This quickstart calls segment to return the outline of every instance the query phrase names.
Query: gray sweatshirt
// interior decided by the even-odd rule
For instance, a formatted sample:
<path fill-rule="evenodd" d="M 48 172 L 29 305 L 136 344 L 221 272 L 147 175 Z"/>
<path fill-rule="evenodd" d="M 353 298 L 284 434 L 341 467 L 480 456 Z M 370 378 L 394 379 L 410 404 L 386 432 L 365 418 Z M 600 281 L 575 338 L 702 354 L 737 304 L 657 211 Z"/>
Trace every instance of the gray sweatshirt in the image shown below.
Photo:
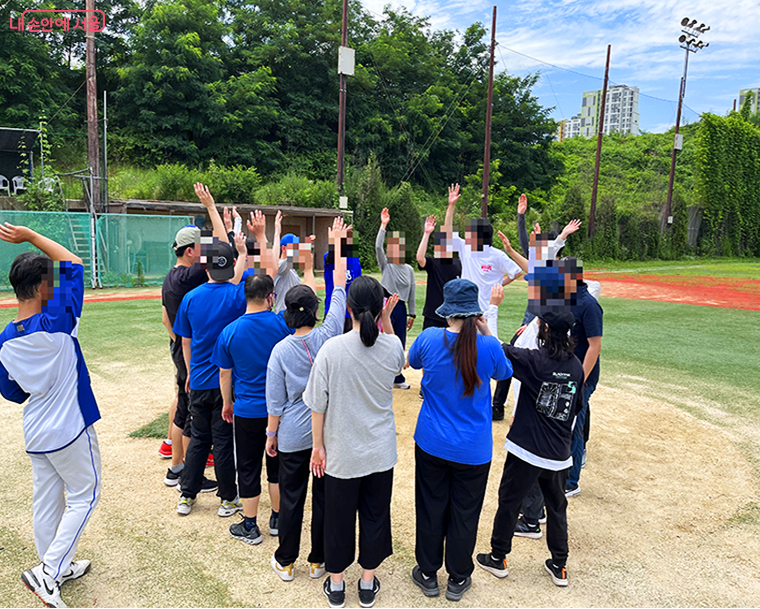
<path fill-rule="evenodd" d="M 408 313 L 411 317 L 415 315 L 415 278 L 413 268 L 408 264 L 397 264 L 388 262 L 385 254 L 384 246 L 386 231 L 380 227 L 377 237 L 375 246 L 377 261 L 382 274 L 381 285 L 392 294 L 398 292 L 400 300 L 406 302 L 408 309 Z"/>

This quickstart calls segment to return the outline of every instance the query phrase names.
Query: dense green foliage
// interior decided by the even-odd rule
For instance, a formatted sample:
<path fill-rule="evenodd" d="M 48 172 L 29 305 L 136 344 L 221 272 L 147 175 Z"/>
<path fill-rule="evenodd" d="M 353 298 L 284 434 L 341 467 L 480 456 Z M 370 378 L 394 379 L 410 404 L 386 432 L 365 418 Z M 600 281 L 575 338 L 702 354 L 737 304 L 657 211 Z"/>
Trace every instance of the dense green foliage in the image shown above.
<path fill-rule="evenodd" d="M 727 117 L 720 117 L 710 114 L 704 115 L 700 123 L 697 152 L 698 176 L 698 197 L 703 210 L 703 238 L 700 245 L 703 252 L 727 255 L 760 255 L 760 129 L 748 122 L 748 106 L 739 113 L 733 112 Z"/>

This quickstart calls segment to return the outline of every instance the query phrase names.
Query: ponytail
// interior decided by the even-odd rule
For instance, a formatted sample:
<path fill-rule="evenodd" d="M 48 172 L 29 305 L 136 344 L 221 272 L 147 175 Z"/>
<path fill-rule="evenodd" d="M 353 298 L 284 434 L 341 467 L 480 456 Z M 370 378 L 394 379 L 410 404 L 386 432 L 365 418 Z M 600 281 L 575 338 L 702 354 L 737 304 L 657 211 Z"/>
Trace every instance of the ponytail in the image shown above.
<path fill-rule="evenodd" d="M 477 372 L 477 329 L 475 316 L 469 316 L 463 319 L 463 323 L 456 341 L 453 346 L 449 346 L 447 336 L 444 331 L 444 345 L 452 352 L 457 376 L 461 376 L 465 389 L 463 397 L 472 397 L 475 390 L 483 384 Z"/>
<path fill-rule="evenodd" d="M 384 292 L 380 283 L 375 279 L 366 275 L 363 275 L 352 281 L 347 297 L 347 303 L 350 309 L 354 320 L 360 323 L 360 337 L 363 344 L 368 347 L 373 347 L 379 335 L 377 320 L 382 311 Z"/>

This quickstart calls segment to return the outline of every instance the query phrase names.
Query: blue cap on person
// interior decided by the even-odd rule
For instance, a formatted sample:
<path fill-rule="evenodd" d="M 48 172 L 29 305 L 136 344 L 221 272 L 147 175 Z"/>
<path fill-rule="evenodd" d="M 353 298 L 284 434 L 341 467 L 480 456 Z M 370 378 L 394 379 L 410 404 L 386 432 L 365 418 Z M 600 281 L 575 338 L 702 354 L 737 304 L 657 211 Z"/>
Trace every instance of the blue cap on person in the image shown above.
<path fill-rule="evenodd" d="M 288 233 L 281 237 L 280 244 L 281 246 L 285 246 L 289 244 L 299 244 L 299 238 L 292 233 Z"/>
<path fill-rule="evenodd" d="M 464 279 L 453 279 L 445 284 L 443 289 L 444 301 L 442 305 L 435 310 L 436 314 L 443 318 L 458 317 L 466 317 L 483 314 L 480 308 L 478 297 L 478 287 L 471 281 Z"/>
<path fill-rule="evenodd" d="M 215 281 L 227 281 L 233 278 L 235 273 L 235 258 L 236 252 L 228 242 L 215 242 L 208 246 L 205 253 L 207 262 L 207 269 L 211 278 Z"/>

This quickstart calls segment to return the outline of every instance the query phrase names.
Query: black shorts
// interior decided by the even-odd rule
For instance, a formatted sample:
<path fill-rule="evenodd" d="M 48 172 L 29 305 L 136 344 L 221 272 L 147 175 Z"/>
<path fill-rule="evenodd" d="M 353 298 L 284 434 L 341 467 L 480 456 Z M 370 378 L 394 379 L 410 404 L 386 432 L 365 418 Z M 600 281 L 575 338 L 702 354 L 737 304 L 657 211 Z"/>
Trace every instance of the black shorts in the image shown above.
<path fill-rule="evenodd" d="M 436 319 L 429 317 L 423 317 L 423 330 L 431 327 L 448 328 L 448 323 L 446 319 L 440 318 Z"/>
<path fill-rule="evenodd" d="M 246 499 L 258 497 L 261 493 L 262 460 L 265 454 L 266 438 L 266 433 L 268 418 L 247 418 L 234 416 L 234 433 L 238 480 L 239 494 L 241 498 Z M 273 458 L 266 455 L 267 482 L 274 484 L 279 483 L 279 465 L 277 456 Z"/>
<path fill-rule="evenodd" d="M 183 430 L 183 435 L 189 438 L 191 435 L 191 418 L 189 410 L 189 397 L 185 390 L 187 376 L 187 372 L 183 352 L 182 341 L 181 337 L 177 337 L 177 341 L 170 341 L 170 352 L 176 371 L 177 395 L 177 407 L 173 421 L 174 425 Z"/>

